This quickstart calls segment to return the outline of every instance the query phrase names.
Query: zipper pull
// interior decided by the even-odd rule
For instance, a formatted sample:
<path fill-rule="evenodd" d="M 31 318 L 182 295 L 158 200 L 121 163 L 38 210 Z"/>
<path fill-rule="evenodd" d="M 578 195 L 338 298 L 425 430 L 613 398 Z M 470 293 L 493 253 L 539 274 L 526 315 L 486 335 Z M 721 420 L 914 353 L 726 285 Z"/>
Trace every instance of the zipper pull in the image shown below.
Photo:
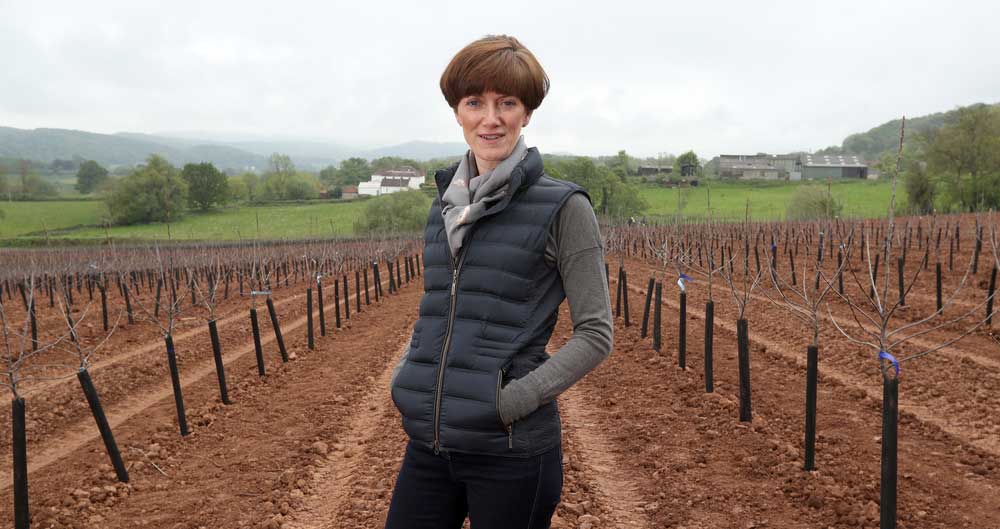
<path fill-rule="evenodd" d="M 440 451 L 440 448 L 439 441 L 435 440 L 433 444 L 433 451 L 435 455 L 439 455 Z"/>
<path fill-rule="evenodd" d="M 451 288 L 451 295 L 456 295 L 458 276 L 458 268 L 456 267 L 453 272 L 453 278 Z"/>
<path fill-rule="evenodd" d="M 508 448 L 511 449 L 513 448 L 512 439 L 513 422 L 508 427 Z"/>

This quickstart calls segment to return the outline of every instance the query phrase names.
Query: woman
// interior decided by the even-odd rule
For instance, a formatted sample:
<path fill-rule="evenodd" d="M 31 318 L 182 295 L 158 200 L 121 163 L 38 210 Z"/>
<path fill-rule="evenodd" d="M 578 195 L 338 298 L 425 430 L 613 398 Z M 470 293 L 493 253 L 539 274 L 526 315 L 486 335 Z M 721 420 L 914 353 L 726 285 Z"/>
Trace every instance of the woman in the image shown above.
<path fill-rule="evenodd" d="M 538 149 L 526 147 L 521 133 L 547 93 L 549 80 L 535 57 L 516 38 L 491 35 L 468 45 L 453 58 L 441 77 L 440 87 L 462 130 L 470 151 L 456 164 L 435 174 L 439 197 L 432 204 L 425 233 L 424 292 L 408 350 L 394 371 L 390 390 L 410 439 L 392 497 L 386 528 L 432 529 L 459 528 L 468 515 L 473 529 L 548 528 L 562 488 L 561 428 L 555 398 L 605 359 L 612 348 L 612 319 L 601 237 L 590 201 L 582 187 L 546 176 Z M 546 350 L 562 299 L 568 299 L 574 331 L 570 340 L 550 358 Z"/>

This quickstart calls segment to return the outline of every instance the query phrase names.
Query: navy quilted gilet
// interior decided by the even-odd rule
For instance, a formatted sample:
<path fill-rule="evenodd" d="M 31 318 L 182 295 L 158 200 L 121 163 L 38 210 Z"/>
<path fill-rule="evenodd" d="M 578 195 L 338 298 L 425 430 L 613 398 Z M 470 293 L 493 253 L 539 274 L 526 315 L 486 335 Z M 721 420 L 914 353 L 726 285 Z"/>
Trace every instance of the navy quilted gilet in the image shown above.
<path fill-rule="evenodd" d="M 527 457 L 541 453 L 561 442 L 561 426 L 556 401 L 549 402 L 506 428 L 500 418 L 498 399 L 502 385 L 535 369 L 549 358 L 545 350 L 557 318 L 558 308 L 565 296 L 559 270 L 546 264 L 544 258 L 549 229 L 564 202 L 575 192 L 586 192 L 578 185 L 544 176 L 541 157 L 533 147 L 512 173 L 507 195 L 492 207 L 470 228 L 457 259 L 451 257 L 441 213 L 440 197 L 453 176 L 456 166 L 437 172 L 438 197 L 431 206 L 425 231 L 424 266 L 424 290 L 408 356 L 391 387 L 392 399 L 402 415 L 403 427 L 411 439 L 431 449 L 479 454 Z"/>

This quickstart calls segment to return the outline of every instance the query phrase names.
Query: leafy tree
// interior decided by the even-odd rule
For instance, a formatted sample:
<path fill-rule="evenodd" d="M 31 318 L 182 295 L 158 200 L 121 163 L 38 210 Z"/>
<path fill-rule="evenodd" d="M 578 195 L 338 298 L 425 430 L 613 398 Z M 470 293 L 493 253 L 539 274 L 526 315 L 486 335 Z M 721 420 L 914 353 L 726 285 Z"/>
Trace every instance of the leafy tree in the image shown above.
<path fill-rule="evenodd" d="M 30 161 L 26 159 L 20 159 L 17 163 L 20 180 L 20 194 L 23 196 L 28 188 L 28 178 L 31 173 L 32 175 Z"/>
<path fill-rule="evenodd" d="M 269 159 L 269 172 L 273 174 L 292 175 L 296 169 L 290 157 L 287 155 L 279 153 L 273 153 Z"/>
<path fill-rule="evenodd" d="M 108 177 L 108 171 L 94 160 L 87 160 L 81 164 L 77 172 L 77 182 L 75 187 L 81 194 L 89 194 L 99 187 Z"/>
<path fill-rule="evenodd" d="M 317 197 L 319 184 L 312 174 L 297 171 L 291 159 L 286 155 L 278 153 L 273 153 L 269 162 L 269 169 L 258 186 L 251 186 L 248 181 L 248 188 L 255 188 L 250 192 L 256 198 L 263 198 L 269 200 L 296 200 Z"/>
<path fill-rule="evenodd" d="M 342 187 L 338 186 L 334 186 L 330 191 L 330 198 L 337 199 L 341 199 L 343 196 L 343 191 Z"/>
<path fill-rule="evenodd" d="M 798 186 L 787 205 L 786 214 L 787 220 L 809 220 L 831 218 L 841 215 L 844 206 L 824 188 L 820 186 L 810 185 Z"/>
<path fill-rule="evenodd" d="M 187 199 L 187 184 L 176 169 L 159 155 L 150 155 L 146 164 L 136 169 L 133 173 L 119 181 L 105 199 L 113 221 L 117 224 L 126 224 L 145 223 L 157 221 L 171 221 L 180 217 Z"/>
<path fill-rule="evenodd" d="M 261 198 L 269 200 L 300 200 L 318 197 L 319 183 L 312 174 L 304 172 L 297 172 L 290 175 L 284 175 L 280 173 L 269 173 L 265 178 L 259 194 Z"/>
<path fill-rule="evenodd" d="M 16 200 L 30 200 L 57 196 L 58 192 L 56 188 L 53 184 L 42 179 L 35 171 L 35 165 L 29 160 L 21 159 L 16 162 L 18 175 L 18 179 L 15 185 L 8 183 L 4 184 L 8 187 L 8 198 L 12 198 Z"/>
<path fill-rule="evenodd" d="M 891 179 L 900 177 L 900 173 L 897 169 L 897 153 L 885 152 L 879 158 L 872 166 L 880 171 L 880 178 L 891 181 Z"/>
<path fill-rule="evenodd" d="M 1000 204 L 1000 193 L 996 189 L 995 182 L 1000 176 L 1000 110 L 980 104 L 958 109 L 955 121 L 925 135 L 928 170 L 942 178 L 952 204 L 964 211 L 973 211 L 977 208 L 996 207 Z"/>
<path fill-rule="evenodd" d="M 673 174 L 679 179 L 682 175 L 682 167 L 689 165 L 694 166 L 694 173 L 697 177 L 701 175 L 701 165 L 697 155 L 692 151 L 689 150 L 677 157 L 674 163 Z"/>
<path fill-rule="evenodd" d="M 425 174 L 426 174 L 425 181 L 433 185 L 435 181 L 434 177 L 437 171 L 451 166 L 457 162 L 462 157 L 452 157 L 450 158 L 437 158 L 429 160 L 425 164 L 426 169 Z"/>
<path fill-rule="evenodd" d="M 58 195 L 58 190 L 53 184 L 43 179 L 35 173 L 31 173 L 22 179 L 22 186 L 19 192 L 20 198 L 26 200 L 30 200 L 54 197 Z"/>
<path fill-rule="evenodd" d="M 552 177 L 573 182 L 587 189 L 596 212 L 617 217 L 622 217 L 640 214 L 647 206 L 635 186 L 624 182 L 608 167 L 596 164 L 588 157 L 575 157 L 573 158 L 556 160 L 547 164 L 546 170 Z"/>
<path fill-rule="evenodd" d="M 336 178 L 337 168 L 332 165 L 328 165 L 319 172 L 319 180 L 325 184 L 332 185 L 336 185 Z"/>
<path fill-rule="evenodd" d="M 224 204 L 228 198 L 228 184 L 226 176 L 221 172 L 210 162 L 195 164 L 186 164 L 183 168 L 181 174 L 188 187 L 188 198 L 191 205 L 207 211 L 213 204 Z"/>
<path fill-rule="evenodd" d="M 245 179 L 241 176 L 232 176 L 227 179 L 227 201 L 234 202 L 240 202 L 249 200 L 249 191 Z"/>
<path fill-rule="evenodd" d="M 921 215 L 933 213 L 934 208 L 934 204 L 936 193 L 936 188 L 924 165 L 920 163 L 912 163 L 906 172 L 904 173 L 903 180 L 908 199 L 908 209 L 911 214 Z"/>
<path fill-rule="evenodd" d="M 9 197 L 10 189 L 5 169 L 0 165 L 0 194 L 4 195 L 8 195 L 8 199 Z"/>
<path fill-rule="evenodd" d="M 609 162 L 608 166 L 619 178 L 623 183 L 630 173 L 629 168 L 629 158 L 625 150 L 620 150 L 614 158 Z"/>
<path fill-rule="evenodd" d="M 394 193 L 370 200 L 366 205 L 362 215 L 355 221 L 354 228 L 357 233 L 370 234 L 411 233 L 420 231 L 425 227 L 430 203 L 430 198 L 422 192 L 415 190 L 407 190 Z"/>
<path fill-rule="evenodd" d="M 415 169 L 419 173 L 423 172 L 423 164 L 415 160 L 393 156 L 385 156 L 373 160 L 370 164 L 371 175 L 379 171 L 396 169 L 408 167 Z"/>
<path fill-rule="evenodd" d="M 246 190 L 246 197 L 249 203 L 255 202 L 259 196 L 258 190 L 260 179 L 257 174 L 250 172 L 245 172 L 240 178 L 244 183 Z"/>
<path fill-rule="evenodd" d="M 289 181 L 295 176 L 296 170 L 289 156 L 279 153 L 275 153 L 271 155 L 269 162 L 269 170 L 264 177 L 265 181 L 271 182 L 270 186 L 274 189 L 283 190 L 287 188 Z"/>
<path fill-rule="evenodd" d="M 357 157 L 353 157 L 342 161 L 337 171 L 335 180 L 331 184 L 343 186 L 352 185 L 356 185 L 363 181 L 369 180 L 373 172 L 367 160 Z"/>

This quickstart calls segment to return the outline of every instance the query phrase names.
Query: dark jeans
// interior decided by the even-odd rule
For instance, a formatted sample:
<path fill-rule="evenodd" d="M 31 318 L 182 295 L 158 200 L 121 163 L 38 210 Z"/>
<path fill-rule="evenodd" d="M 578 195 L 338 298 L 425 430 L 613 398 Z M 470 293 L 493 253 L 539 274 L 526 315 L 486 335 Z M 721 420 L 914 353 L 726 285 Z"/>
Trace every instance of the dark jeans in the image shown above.
<path fill-rule="evenodd" d="M 563 481 L 561 444 L 538 456 L 527 458 L 475 455 L 442 452 L 439 456 L 410 440 L 397 479 L 388 514 L 386 529 L 459 529 L 468 515 L 473 529 L 547 529 L 559 500 Z"/>

